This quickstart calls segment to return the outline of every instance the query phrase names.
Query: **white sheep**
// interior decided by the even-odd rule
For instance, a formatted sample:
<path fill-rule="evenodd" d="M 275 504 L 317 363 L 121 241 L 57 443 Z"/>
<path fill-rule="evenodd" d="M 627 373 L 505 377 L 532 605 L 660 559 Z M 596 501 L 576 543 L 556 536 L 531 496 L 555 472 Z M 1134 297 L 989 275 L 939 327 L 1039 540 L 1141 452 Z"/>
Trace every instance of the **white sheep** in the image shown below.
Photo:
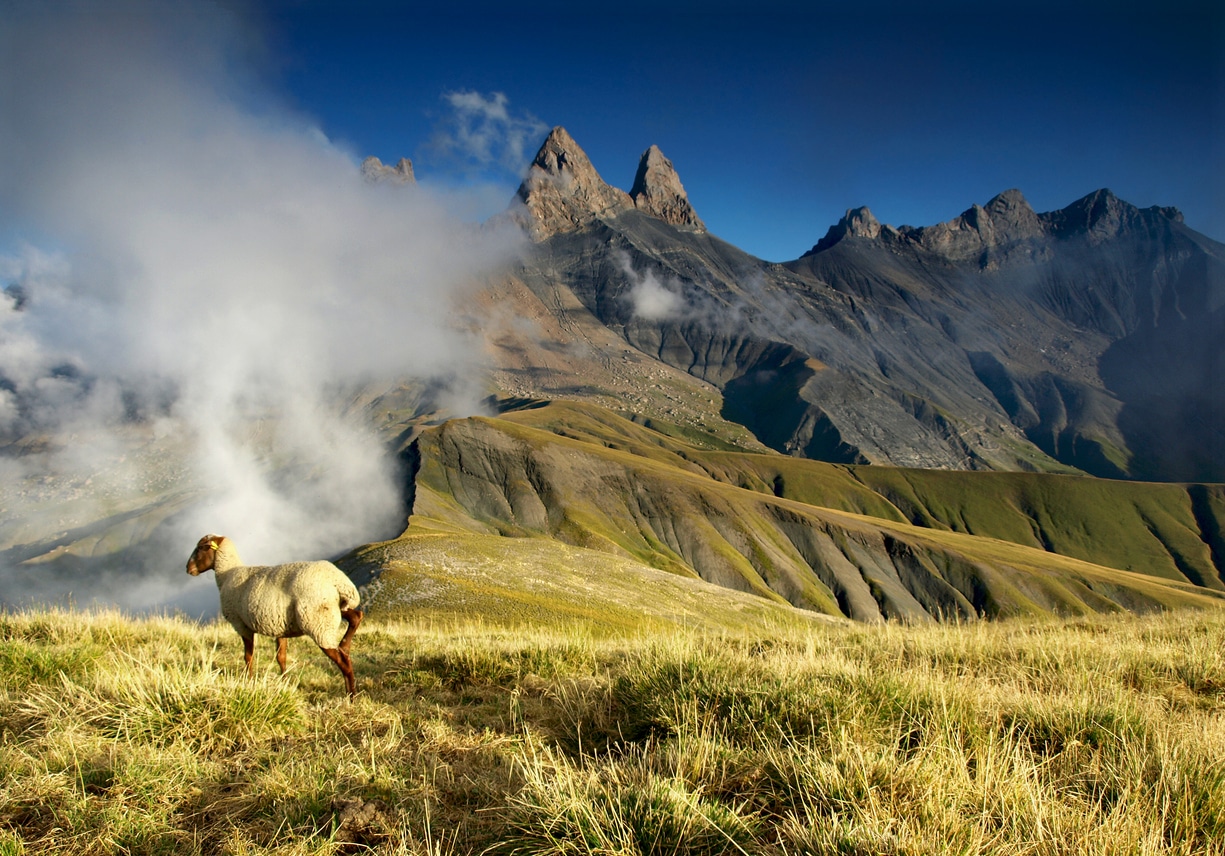
<path fill-rule="evenodd" d="M 222 536 L 208 535 L 200 539 L 186 566 L 187 573 L 194 576 L 213 569 L 220 593 L 221 612 L 243 639 L 245 660 L 249 676 L 254 674 L 254 638 L 256 634 L 277 638 L 277 661 L 283 675 L 286 669 L 288 637 L 310 636 L 343 673 L 349 696 L 355 696 L 356 686 L 349 653 L 352 638 L 363 618 L 358 591 L 351 580 L 336 566 L 326 561 L 301 562 L 262 567 L 244 566 L 232 541 Z"/>

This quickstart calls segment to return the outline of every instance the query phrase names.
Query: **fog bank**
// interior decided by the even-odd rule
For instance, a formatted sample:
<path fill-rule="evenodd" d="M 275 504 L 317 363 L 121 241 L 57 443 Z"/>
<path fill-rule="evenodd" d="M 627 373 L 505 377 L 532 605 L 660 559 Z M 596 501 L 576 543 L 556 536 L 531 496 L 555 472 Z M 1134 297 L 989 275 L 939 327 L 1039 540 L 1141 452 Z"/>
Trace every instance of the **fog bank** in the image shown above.
<path fill-rule="evenodd" d="M 474 281 L 514 255 L 521 236 L 463 224 L 456 214 L 466 203 L 420 187 L 370 186 L 359 177 L 357 154 L 334 145 L 306 118 L 290 112 L 260 83 L 258 31 L 216 6 L 195 3 L 15 4 L 0 12 L 3 89 L 0 100 L 0 425 L 3 522 L 0 526 L 0 603 L 71 596 L 137 608 L 208 603 L 211 578 L 190 587 L 182 568 L 194 540 L 208 531 L 232 536 L 251 563 L 328 555 L 396 530 L 403 522 L 401 474 L 354 396 L 363 385 L 403 378 L 451 377 L 463 389 L 480 389 L 478 351 L 450 322 L 452 308 Z M 81 540 L 93 520 L 121 523 L 134 514 L 130 530 L 88 546 L 88 578 L 23 563 L 45 547 Z M 165 542 L 141 548 L 151 534 Z"/>

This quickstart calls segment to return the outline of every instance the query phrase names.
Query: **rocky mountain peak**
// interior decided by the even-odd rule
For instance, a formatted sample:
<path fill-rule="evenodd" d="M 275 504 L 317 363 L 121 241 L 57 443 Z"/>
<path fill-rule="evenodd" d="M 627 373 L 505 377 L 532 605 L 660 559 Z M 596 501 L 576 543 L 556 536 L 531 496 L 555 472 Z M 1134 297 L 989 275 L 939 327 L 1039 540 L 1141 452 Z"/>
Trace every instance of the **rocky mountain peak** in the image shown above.
<path fill-rule="evenodd" d="M 885 228 L 865 205 L 858 208 L 848 210 L 838 223 L 830 227 L 826 235 L 810 250 L 803 255 L 811 255 L 831 247 L 848 236 L 860 238 L 877 239 Z"/>
<path fill-rule="evenodd" d="M 598 218 L 612 216 L 634 207 L 628 194 L 607 184 L 599 175 L 584 152 L 565 129 L 559 126 L 551 131 L 538 152 L 517 192 L 517 197 L 526 208 L 525 225 L 534 240 L 541 241 L 555 234 L 575 229 Z"/>
<path fill-rule="evenodd" d="M 984 206 L 976 204 L 952 220 L 919 229 L 904 229 L 906 236 L 926 249 L 954 261 L 978 260 L 982 264 L 989 267 L 997 266 L 1018 252 L 1022 256 L 1029 257 L 1029 244 L 1047 234 L 1047 226 L 1018 189 L 1009 189 L 995 196 Z"/>
<path fill-rule="evenodd" d="M 1043 235 L 1045 230 L 1038 216 L 1020 191 L 1016 189 L 1010 189 L 994 197 L 984 206 L 975 205 L 961 216 L 959 228 L 970 228 L 977 232 L 983 246 L 992 247 L 1010 244 Z"/>
<path fill-rule="evenodd" d="M 1038 236 L 1044 231 L 1038 216 L 1019 189 L 1009 189 L 991 199 L 982 209 L 989 217 L 993 231 L 997 237 L 1006 240 L 1016 240 Z"/>
<path fill-rule="evenodd" d="M 1042 216 L 1051 231 L 1062 237 L 1080 234 L 1086 236 L 1090 243 L 1096 243 L 1120 236 L 1130 228 L 1141 226 L 1147 229 L 1164 221 L 1183 223 L 1183 215 L 1177 208 L 1156 206 L 1141 209 L 1119 198 L 1108 189 L 1104 188 L 1093 192 L 1075 201 L 1065 208 Z"/>
<path fill-rule="evenodd" d="M 377 156 L 369 156 L 363 160 L 360 168 L 363 178 L 370 183 L 377 183 L 384 182 L 400 185 L 415 184 L 415 177 L 411 161 L 407 158 L 401 158 L 395 166 L 385 165 Z"/>
<path fill-rule="evenodd" d="M 681 183 L 673 164 L 656 145 L 652 145 L 641 156 L 636 176 L 630 194 L 638 210 L 676 226 L 687 227 L 700 231 L 706 230 L 704 224 L 697 216 Z"/>

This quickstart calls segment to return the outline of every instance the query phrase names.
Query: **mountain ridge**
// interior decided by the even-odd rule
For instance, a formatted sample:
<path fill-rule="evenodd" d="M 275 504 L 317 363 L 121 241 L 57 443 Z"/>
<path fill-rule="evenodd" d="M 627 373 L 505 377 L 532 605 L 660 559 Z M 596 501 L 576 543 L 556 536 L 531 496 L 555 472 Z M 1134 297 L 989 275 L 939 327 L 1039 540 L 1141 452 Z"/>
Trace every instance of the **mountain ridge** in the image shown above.
<path fill-rule="evenodd" d="M 1184 224 L 1183 214 L 1176 208 L 1156 206 L 1142 209 L 1118 198 L 1106 187 L 1076 200 L 1063 208 L 1043 213 L 1036 213 L 1019 189 L 1008 189 L 982 205 L 975 204 L 952 220 L 930 226 L 898 227 L 879 223 L 866 206 L 851 210 L 815 245 L 799 258 L 817 254 L 830 248 L 845 237 L 879 239 L 888 243 L 913 245 L 953 261 L 964 261 L 979 258 L 984 252 L 1028 241 L 1050 238 L 1068 239 L 1083 234 L 1101 241 L 1117 236 L 1126 228 L 1152 228 L 1154 218 L 1162 218 L 1178 224 Z M 1000 258 L 983 261 L 984 267 L 993 262 L 998 266 Z"/>
<path fill-rule="evenodd" d="M 624 202 L 613 208 L 588 206 L 585 215 L 535 231 L 533 256 L 549 259 L 547 270 L 530 261 L 519 274 L 524 284 L 542 299 L 563 289 L 626 345 L 718 388 L 725 398 L 720 417 L 744 424 L 777 451 L 833 461 L 961 469 L 1058 469 L 1061 465 L 1103 477 L 1225 482 L 1225 403 L 1211 378 L 1222 360 L 1215 347 L 1225 330 L 1225 247 L 1188 228 L 1176 208 L 1136 208 L 1107 190 L 1095 191 L 1054 212 L 1036 213 L 1015 188 L 934 227 L 894 227 L 880 224 L 867 208 L 853 209 L 810 252 L 783 264 L 766 263 L 704 232 L 687 231 Z M 658 283 L 666 292 L 667 314 L 639 307 L 638 297 Z M 1162 409 L 1183 413 L 1177 431 L 1162 425 Z M 1205 367 L 1188 376 L 1186 365 Z"/>

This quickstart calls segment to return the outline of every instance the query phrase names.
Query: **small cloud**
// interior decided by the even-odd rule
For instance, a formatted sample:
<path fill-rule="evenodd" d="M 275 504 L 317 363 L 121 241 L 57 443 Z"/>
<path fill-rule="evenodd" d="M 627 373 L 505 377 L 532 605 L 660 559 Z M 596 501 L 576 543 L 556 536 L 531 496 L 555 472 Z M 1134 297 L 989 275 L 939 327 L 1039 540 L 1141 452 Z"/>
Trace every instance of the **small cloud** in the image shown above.
<path fill-rule="evenodd" d="M 629 295 L 635 316 L 650 321 L 668 320 L 677 316 L 683 307 L 683 301 L 681 296 L 669 290 L 657 281 L 648 270 L 630 290 Z"/>
<path fill-rule="evenodd" d="M 474 91 L 445 92 L 442 97 L 450 111 L 441 121 L 428 146 L 429 153 L 439 160 L 453 161 L 465 172 L 484 173 L 492 170 L 510 172 L 516 175 L 522 172 L 528 159 L 528 147 L 543 137 L 549 126 L 530 114 L 515 115 L 509 108 L 509 100 L 504 93 L 494 92 L 487 95 Z"/>
<path fill-rule="evenodd" d="M 621 252 L 617 257 L 617 263 L 631 283 L 631 288 L 625 296 L 632 308 L 633 316 L 646 321 L 662 321 L 674 319 L 683 314 L 688 314 L 688 308 L 682 295 L 663 284 L 658 280 L 652 271 L 648 270 L 640 274 L 634 268 L 627 254 Z M 674 283 L 674 288 L 681 289 L 680 283 Z"/>

